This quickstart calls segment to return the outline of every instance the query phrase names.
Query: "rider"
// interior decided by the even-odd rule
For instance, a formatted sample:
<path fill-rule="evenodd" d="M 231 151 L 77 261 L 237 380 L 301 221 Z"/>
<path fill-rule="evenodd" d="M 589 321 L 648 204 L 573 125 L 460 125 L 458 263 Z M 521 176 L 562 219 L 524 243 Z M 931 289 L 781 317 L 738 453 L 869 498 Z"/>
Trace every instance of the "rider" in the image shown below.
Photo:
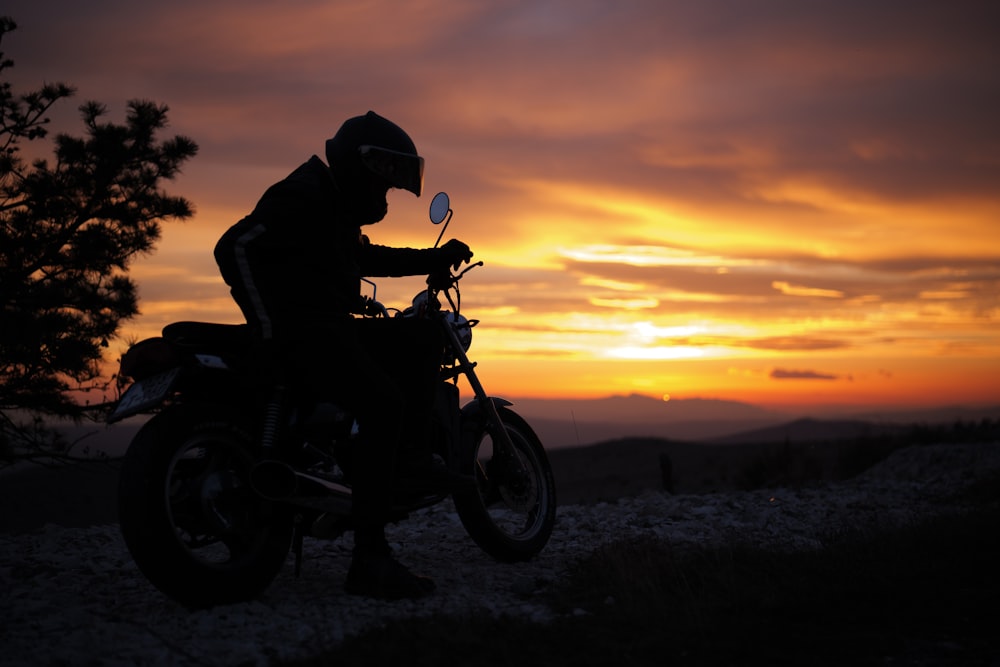
<path fill-rule="evenodd" d="M 371 111 L 347 120 L 326 144 L 327 165 L 315 155 L 265 192 L 252 212 L 229 229 L 215 247 L 216 262 L 259 343 L 263 360 L 293 377 L 292 385 L 314 396 L 324 393 L 356 414 L 361 442 L 353 455 L 355 547 L 345 586 L 350 593 L 382 598 L 420 597 L 434 590 L 433 580 L 413 574 L 393 558 L 384 533 L 394 490 L 407 480 L 410 489 L 444 490 L 470 481 L 432 465 L 427 432 L 435 382 L 440 365 L 444 339 L 434 322 L 418 318 L 356 318 L 365 308 L 360 285 L 362 276 L 398 276 L 431 274 L 457 266 L 473 257 L 468 245 L 453 239 L 438 248 L 418 249 L 385 247 L 371 243 L 360 229 L 383 220 L 387 212 L 387 190 L 397 187 L 421 195 L 424 163 L 408 134 L 395 124 Z"/>

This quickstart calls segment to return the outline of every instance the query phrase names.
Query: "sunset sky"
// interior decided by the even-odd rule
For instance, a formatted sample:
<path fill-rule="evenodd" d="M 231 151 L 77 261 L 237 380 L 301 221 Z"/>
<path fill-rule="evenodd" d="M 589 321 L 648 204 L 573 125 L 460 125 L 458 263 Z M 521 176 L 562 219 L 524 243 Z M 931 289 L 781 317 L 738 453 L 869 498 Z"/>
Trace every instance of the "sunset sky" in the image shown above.
<path fill-rule="evenodd" d="M 391 192 L 389 218 L 369 231 L 375 243 L 429 247 L 437 237 L 425 214 L 432 194 L 447 189 L 455 212 L 448 234 L 465 240 L 485 263 L 463 282 L 463 310 L 480 321 L 471 353 L 490 392 L 513 397 L 598 397 L 616 394 L 733 399 L 768 406 L 906 406 L 1000 403 L 1000 49 L 996 41 L 1000 5 L 987 1 L 573 1 L 319 0 L 263 1 L 7 0 L 2 10 L 20 26 L 2 44 L 17 92 L 60 80 L 78 89 L 53 115 L 54 130 L 83 133 L 75 108 L 86 99 L 104 102 L 121 121 L 127 99 L 147 98 L 170 106 L 170 133 L 193 137 L 201 151 L 165 189 L 193 201 L 197 215 L 186 223 L 167 223 L 156 253 L 137 259 L 131 271 L 141 288 L 141 317 L 125 324 L 124 337 L 146 337 L 175 320 L 243 321 L 213 263 L 212 247 L 224 230 L 251 209 L 264 189 L 316 153 L 344 119 L 372 109 L 405 127 L 427 160 L 424 197 Z M 389 305 L 405 305 L 423 282 L 418 279 L 380 280 L 377 296 Z"/>

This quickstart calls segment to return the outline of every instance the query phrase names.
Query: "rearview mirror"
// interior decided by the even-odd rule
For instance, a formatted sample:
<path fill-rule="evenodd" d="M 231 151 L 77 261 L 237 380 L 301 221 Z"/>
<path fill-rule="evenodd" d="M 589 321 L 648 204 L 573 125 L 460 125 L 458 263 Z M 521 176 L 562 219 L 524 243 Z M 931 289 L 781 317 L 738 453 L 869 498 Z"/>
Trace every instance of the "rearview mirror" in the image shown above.
<path fill-rule="evenodd" d="M 449 216 L 450 210 L 450 200 L 448 194 L 444 192 L 439 192 L 432 200 L 430 206 L 430 219 L 434 225 L 440 224 L 446 220 Z"/>

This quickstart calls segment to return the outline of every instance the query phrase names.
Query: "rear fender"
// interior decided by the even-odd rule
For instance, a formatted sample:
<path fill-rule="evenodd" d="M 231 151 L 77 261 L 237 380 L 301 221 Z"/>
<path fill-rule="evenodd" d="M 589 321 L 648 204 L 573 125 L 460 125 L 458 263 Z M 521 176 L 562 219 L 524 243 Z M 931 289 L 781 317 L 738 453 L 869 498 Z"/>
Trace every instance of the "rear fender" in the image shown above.
<path fill-rule="evenodd" d="M 183 364 L 185 357 L 173 344 L 161 337 L 155 337 L 142 340 L 134 344 L 123 354 L 120 364 L 120 377 L 138 381 L 164 372 Z"/>
<path fill-rule="evenodd" d="M 130 416 L 150 411 L 164 403 L 174 392 L 182 372 L 181 367 L 173 367 L 159 373 L 148 375 L 132 383 L 122 395 L 111 414 L 107 418 L 107 423 L 114 423 Z"/>
<path fill-rule="evenodd" d="M 245 405 L 254 398 L 247 392 L 248 386 L 240 376 L 230 370 L 220 358 L 212 355 L 196 355 L 195 359 L 184 365 L 171 367 L 160 372 L 137 379 L 123 392 L 116 406 L 107 419 L 109 424 L 140 413 L 153 412 L 182 398 L 185 402 L 223 405 L 228 404 Z"/>

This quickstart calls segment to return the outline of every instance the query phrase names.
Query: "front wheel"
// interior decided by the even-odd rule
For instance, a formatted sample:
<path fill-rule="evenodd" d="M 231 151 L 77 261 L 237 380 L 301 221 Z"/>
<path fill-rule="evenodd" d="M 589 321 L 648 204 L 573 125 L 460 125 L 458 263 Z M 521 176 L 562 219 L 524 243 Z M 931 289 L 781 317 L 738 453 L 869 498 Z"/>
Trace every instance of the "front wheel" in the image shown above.
<path fill-rule="evenodd" d="M 540 440 L 523 418 L 505 407 L 497 405 L 498 416 L 514 447 L 509 451 L 491 436 L 482 418 L 466 424 L 463 442 L 463 471 L 474 476 L 477 482 L 477 490 L 455 494 L 454 500 L 459 517 L 470 536 L 485 551 L 500 561 L 513 562 L 528 560 L 542 550 L 549 540 L 555 523 L 556 509 L 555 483 L 550 464 Z"/>
<path fill-rule="evenodd" d="M 249 473 L 256 461 L 251 438 L 231 420 L 178 406 L 160 413 L 145 424 L 131 443 L 122 465 L 119 486 L 119 513 L 121 530 L 127 546 L 140 570 L 159 590 L 188 607 L 199 608 L 248 600 L 260 594 L 276 576 L 286 559 L 291 543 L 292 523 L 288 515 L 253 492 L 249 484 Z"/>

